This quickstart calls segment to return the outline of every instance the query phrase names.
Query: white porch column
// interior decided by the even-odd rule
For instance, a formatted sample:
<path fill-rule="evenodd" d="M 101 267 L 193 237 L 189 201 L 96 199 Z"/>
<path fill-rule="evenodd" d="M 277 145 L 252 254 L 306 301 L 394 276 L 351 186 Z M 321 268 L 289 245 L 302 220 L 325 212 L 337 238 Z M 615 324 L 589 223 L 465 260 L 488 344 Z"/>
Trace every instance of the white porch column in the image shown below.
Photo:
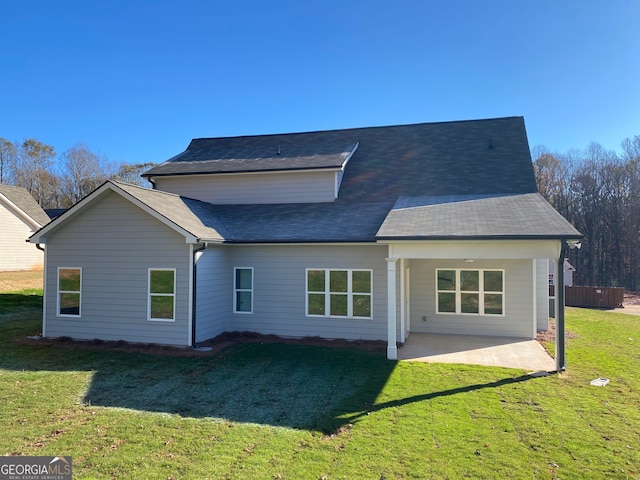
<path fill-rule="evenodd" d="M 399 263 L 400 269 L 400 342 L 403 343 L 406 341 L 406 302 L 405 298 L 406 296 L 406 283 L 405 279 L 406 275 L 406 266 L 405 259 L 401 258 Z"/>
<path fill-rule="evenodd" d="M 387 258 L 388 272 L 387 270 L 388 280 L 388 337 L 387 358 L 391 360 L 397 360 L 396 329 L 396 266 L 397 258 Z"/>
<path fill-rule="evenodd" d="M 533 298 L 532 319 L 533 327 L 532 338 L 535 339 L 537 334 L 537 319 L 538 315 L 537 310 L 538 295 L 538 291 L 537 287 L 538 285 L 537 270 L 537 260 L 533 258 L 532 263 L 532 276 L 533 292 L 532 290 Z"/>

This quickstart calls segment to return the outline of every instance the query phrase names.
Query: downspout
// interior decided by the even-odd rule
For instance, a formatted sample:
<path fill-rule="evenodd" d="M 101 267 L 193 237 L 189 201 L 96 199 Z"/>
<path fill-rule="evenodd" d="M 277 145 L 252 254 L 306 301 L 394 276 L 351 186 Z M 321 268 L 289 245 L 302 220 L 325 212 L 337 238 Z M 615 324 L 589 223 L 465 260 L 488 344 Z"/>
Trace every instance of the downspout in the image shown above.
<path fill-rule="evenodd" d="M 43 262 L 43 294 L 42 305 L 43 303 L 42 312 L 42 337 L 46 339 L 46 321 L 47 289 L 47 270 L 48 272 L 47 263 L 47 250 L 38 243 L 35 244 L 37 249 L 43 251 L 44 255 Z"/>
<path fill-rule="evenodd" d="M 565 344 L 565 302 L 564 271 L 565 243 L 563 238 L 561 242 L 560 254 L 557 262 L 555 279 L 556 325 L 555 324 L 556 370 L 558 373 L 566 371 Z"/>
<path fill-rule="evenodd" d="M 194 249 L 193 254 L 193 263 L 192 276 L 193 274 L 192 283 L 193 287 L 192 300 L 192 323 L 191 340 L 192 348 L 196 348 L 196 317 L 197 303 L 196 299 L 197 295 L 197 265 L 198 253 L 204 251 L 207 247 L 206 241 L 201 248 Z"/>

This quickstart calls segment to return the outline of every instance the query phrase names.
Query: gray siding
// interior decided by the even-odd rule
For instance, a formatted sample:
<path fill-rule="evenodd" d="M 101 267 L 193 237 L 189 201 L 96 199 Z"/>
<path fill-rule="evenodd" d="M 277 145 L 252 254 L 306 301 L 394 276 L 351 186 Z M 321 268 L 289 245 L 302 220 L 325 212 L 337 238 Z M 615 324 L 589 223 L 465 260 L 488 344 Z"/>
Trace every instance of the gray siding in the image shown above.
<path fill-rule="evenodd" d="M 32 235 L 35 230 L 23 220 L 15 215 L 14 211 L 10 211 L 0 202 L 0 271 L 20 270 L 39 269 L 43 269 L 43 252 L 37 249 L 35 245 L 26 243 L 26 239 Z"/>
<path fill-rule="evenodd" d="M 387 293 L 386 246 L 366 246 L 239 246 L 229 249 L 230 261 L 226 268 L 225 281 L 214 287 L 224 289 L 227 300 L 226 312 L 231 310 L 233 291 L 233 267 L 254 267 L 253 314 L 229 314 L 228 331 L 252 331 L 264 334 L 272 334 L 288 337 L 318 336 L 328 338 L 386 340 L 387 322 Z M 310 317 L 305 316 L 306 268 L 349 268 L 373 270 L 373 280 L 372 319 L 345 319 Z"/>
<path fill-rule="evenodd" d="M 319 172 L 273 173 L 195 176 L 157 177 L 155 181 L 157 189 L 215 204 L 270 204 L 330 202 L 335 200 L 336 177 L 334 170 L 329 172 Z"/>
<path fill-rule="evenodd" d="M 68 222 L 63 229 L 51 234 L 47 240 L 46 335 L 50 337 L 68 336 L 79 339 L 121 340 L 176 345 L 187 345 L 189 338 L 189 267 L 191 256 L 184 238 L 145 212 L 114 193 L 109 193 L 89 209 Z M 148 268 L 176 268 L 176 322 L 155 322 L 147 320 Z M 81 318 L 57 317 L 57 267 L 82 267 Z"/>
<path fill-rule="evenodd" d="M 197 290 L 196 331 L 196 341 L 200 342 L 214 337 L 227 330 L 232 310 L 232 296 L 230 292 L 232 285 L 232 268 L 228 259 L 229 247 L 219 246 L 209 246 L 202 254 L 197 262 L 197 279 L 196 286 Z"/>
<path fill-rule="evenodd" d="M 476 260 L 471 266 L 462 260 L 412 260 L 410 264 L 411 272 L 411 332 L 499 336 L 533 338 L 533 293 L 532 289 L 533 265 L 531 260 Z M 436 315 L 435 291 L 435 268 L 489 268 L 505 270 L 505 316 L 449 315 Z"/>

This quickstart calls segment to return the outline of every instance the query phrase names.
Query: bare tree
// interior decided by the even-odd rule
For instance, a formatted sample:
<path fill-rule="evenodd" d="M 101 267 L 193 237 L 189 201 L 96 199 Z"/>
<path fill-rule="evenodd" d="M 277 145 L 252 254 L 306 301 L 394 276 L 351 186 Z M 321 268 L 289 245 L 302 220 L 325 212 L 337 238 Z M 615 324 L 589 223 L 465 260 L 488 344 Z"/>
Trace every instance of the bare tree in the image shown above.
<path fill-rule="evenodd" d="M 0 184 L 9 183 L 8 180 L 11 172 L 15 164 L 17 155 L 17 150 L 14 144 L 5 138 L 0 138 Z"/>
<path fill-rule="evenodd" d="M 53 179 L 52 169 L 55 156 L 55 151 L 53 146 L 47 145 L 33 138 L 30 138 L 23 141 L 18 150 L 18 154 L 16 160 L 12 173 L 12 179 L 15 185 L 25 187 L 43 208 L 56 207 L 49 203 L 51 195 L 49 191 L 53 183 L 57 183 Z"/>
<path fill-rule="evenodd" d="M 86 196 L 108 179 L 110 175 L 109 169 L 110 167 L 107 158 L 94 153 L 84 144 L 76 144 L 60 156 L 61 164 L 63 171 L 61 179 L 61 207 L 70 207 Z"/>
<path fill-rule="evenodd" d="M 111 178 L 114 180 L 134 184 L 140 186 L 149 187 L 150 185 L 148 181 L 141 177 L 142 173 L 154 166 L 156 164 L 148 161 L 147 163 L 131 164 L 122 164 L 117 171 Z"/>
<path fill-rule="evenodd" d="M 576 280 L 584 285 L 621 286 L 634 290 L 638 288 L 640 280 L 640 168 L 640 136 L 622 142 L 623 154 L 620 156 L 594 142 L 584 151 L 570 151 L 567 155 L 553 154 L 537 149 L 538 157 L 533 162 L 540 193 L 585 235 L 582 250 L 569 252 L 570 261 L 577 269 Z"/>

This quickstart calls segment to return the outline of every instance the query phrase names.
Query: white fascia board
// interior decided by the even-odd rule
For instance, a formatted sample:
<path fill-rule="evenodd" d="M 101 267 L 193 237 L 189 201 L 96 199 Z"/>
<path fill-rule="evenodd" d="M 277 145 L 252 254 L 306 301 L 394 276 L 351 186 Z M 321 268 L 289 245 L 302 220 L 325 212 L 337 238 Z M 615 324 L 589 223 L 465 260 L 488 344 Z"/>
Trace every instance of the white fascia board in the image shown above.
<path fill-rule="evenodd" d="M 79 202 L 74 205 L 64 213 L 53 220 L 29 238 L 28 241 L 32 243 L 46 243 L 46 238 L 48 234 L 57 230 L 60 226 L 86 209 L 99 198 L 103 195 L 105 191 L 109 190 L 109 184 L 105 183 Z"/>
<path fill-rule="evenodd" d="M 560 252 L 561 240 L 448 240 L 414 241 L 397 242 L 383 241 L 377 242 L 382 245 L 389 245 L 389 258 L 436 259 L 519 259 L 558 258 Z"/>
<path fill-rule="evenodd" d="M 0 203 L 4 204 L 8 210 L 25 222 L 33 228 L 37 230 L 42 227 L 42 226 L 24 211 L 8 198 L 4 195 L 0 193 Z"/>
<path fill-rule="evenodd" d="M 238 176 L 278 174 L 277 175 L 285 174 L 308 173 L 319 173 L 337 172 L 341 171 L 344 167 L 329 167 L 327 168 L 297 169 L 281 170 L 254 171 L 244 172 L 231 172 L 211 173 L 189 174 L 176 174 L 158 175 L 147 178 L 153 183 L 159 179 L 166 178 L 197 177 L 226 176 Z"/>
<path fill-rule="evenodd" d="M 128 200 L 146 212 L 172 229 L 185 237 L 187 243 L 197 243 L 197 238 L 192 234 L 160 214 L 133 196 L 121 189 L 111 182 L 107 182 L 72 207 L 64 214 L 58 217 L 44 227 L 29 238 L 29 242 L 34 243 L 46 243 L 46 237 L 64 224 L 84 211 L 110 191 L 115 193 Z"/>
<path fill-rule="evenodd" d="M 342 165 L 340 170 L 344 170 L 347 164 L 351 158 L 358 148 L 359 146 L 359 142 L 356 142 L 356 143 L 351 151 L 347 156 Z"/>
<path fill-rule="evenodd" d="M 260 242 L 252 243 L 248 242 L 242 243 L 223 243 L 225 246 L 238 247 L 273 246 L 338 246 L 342 247 L 347 246 L 370 246 L 374 247 L 381 246 L 381 243 L 371 242 L 288 242 L 270 243 Z M 209 240 L 208 243 L 212 243 Z"/>
<path fill-rule="evenodd" d="M 187 244 L 199 243 L 199 239 L 191 233 L 165 217 L 135 197 L 114 185 L 113 191 L 121 195 L 122 197 L 127 199 L 146 212 L 167 226 L 185 237 Z"/>

